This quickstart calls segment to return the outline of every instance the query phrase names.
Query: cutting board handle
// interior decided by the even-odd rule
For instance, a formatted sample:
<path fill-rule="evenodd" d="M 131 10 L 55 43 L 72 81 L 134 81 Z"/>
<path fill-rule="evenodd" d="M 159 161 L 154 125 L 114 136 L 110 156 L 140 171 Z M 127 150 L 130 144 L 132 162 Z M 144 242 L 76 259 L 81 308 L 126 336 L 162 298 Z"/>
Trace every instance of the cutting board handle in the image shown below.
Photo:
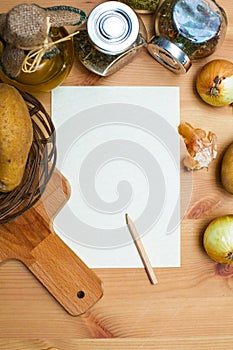
<path fill-rule="evenodd" d="M 103 293 L 101 282 L 94 272 L 85 265 L 78 257 L 55 233 L 51 233 L 44 239 L 31 251 L 32 259 L 30 264 L 25 263 L 30 270 L 71 315 L 76 316 L 86 312 L 86 311 L 100 299 Z"/>

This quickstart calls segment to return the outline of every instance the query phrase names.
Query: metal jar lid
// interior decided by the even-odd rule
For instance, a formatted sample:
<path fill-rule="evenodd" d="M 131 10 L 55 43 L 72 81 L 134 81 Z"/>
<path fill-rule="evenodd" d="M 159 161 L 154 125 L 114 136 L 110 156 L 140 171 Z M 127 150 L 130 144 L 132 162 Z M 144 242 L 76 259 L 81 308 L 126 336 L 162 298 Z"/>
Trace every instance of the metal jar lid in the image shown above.
<path fill-rule="evenodd" d="M 162 37 L 158 37 L 151 40 L 147 47 L 150 54 L 160 63 L 167 68 L 176 73 L 184 74 L 188 71 L 191 66 L 191 61 L 186 53 L 179 48 L 179 47 L 168 40 Z"/>
<path fill-rule="evenodd" d="M 107 1 L 94 8 L 90 14 L 87 21 L 87 29 L 89 37 L 95 47 L 100 51 L 107 54 L 115 55 L 123 52 L 133 44 L 137 38 L 139 31 L 139 22 L 136 13 L 126 4 L 115 1 Z"/>

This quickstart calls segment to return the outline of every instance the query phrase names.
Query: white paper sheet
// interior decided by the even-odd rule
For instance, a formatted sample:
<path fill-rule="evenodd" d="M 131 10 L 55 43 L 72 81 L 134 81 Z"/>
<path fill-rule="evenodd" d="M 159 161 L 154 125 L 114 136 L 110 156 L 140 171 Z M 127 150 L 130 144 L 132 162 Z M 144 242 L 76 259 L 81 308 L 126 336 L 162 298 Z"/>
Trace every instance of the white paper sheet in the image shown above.
<path fill-rule="evenodd" d="M 180 175 L 179 168 L 180 158 L 177 128 L 179 121 L 179 88 L 175 87 L 59 87 L 52 91 L 52 116 L 57 132 L 57 140 L 58 156 L 57 167 L 70 183 L 71 189 L 70 199 L 54 220 L 54 228 L 57 233 L 80 257 L 90 267 L 141 267 L 142 263 L 125 223 L 125 213 L 128 213 L 136 225 L 153 267 L 165 267 L 180 266 Z"/>

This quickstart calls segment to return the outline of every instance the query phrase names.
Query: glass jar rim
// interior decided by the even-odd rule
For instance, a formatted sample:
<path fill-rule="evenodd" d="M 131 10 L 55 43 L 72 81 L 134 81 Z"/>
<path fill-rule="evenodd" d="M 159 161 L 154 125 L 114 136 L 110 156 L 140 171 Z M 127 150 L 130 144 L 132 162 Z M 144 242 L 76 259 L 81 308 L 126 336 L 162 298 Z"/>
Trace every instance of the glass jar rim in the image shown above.
<path fill-rule="evenodd" d="M 150 54 L 160 63 L 167 68 L 176 73 L 183 74 L 187 72 L 190 68 L 192 64 L 190 59 L 186 53 L 179 48 L 179 47 L 168 40 L 162 37 L 155 37 L 148 44 L 147 48 Z"/>
<path fill-rule="evenodd" d="M 107 1 L 95 7 L 90 14 L 87 21 L 87 29 L 90 40 L 97 49 L 104 53 L 115 55 L 123 52 L 133 44 L 137 38 L 139 31 L 139 21 L 135 12 L 126 4 L 115 1 Z"/>

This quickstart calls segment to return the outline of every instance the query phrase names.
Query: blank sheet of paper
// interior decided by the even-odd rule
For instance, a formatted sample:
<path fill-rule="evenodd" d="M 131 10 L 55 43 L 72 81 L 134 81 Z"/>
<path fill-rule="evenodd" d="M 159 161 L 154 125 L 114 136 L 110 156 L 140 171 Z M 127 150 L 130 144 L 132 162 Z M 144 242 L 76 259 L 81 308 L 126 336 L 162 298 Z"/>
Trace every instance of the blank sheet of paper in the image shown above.
<path fill-rule="evenodd" d="M 78 87 L 59 87 L 52 91 L 52 118 L 56 128 L 58 156 L 57 167 L 68 181 L 71 188 L 71 196 L 66 204 L 54 219 L 54 230 L 89 267 L 141 267 L 142 263 L 125 223 L 125 213 L 129 214 L 135 224 L 153 267 L 165 267 L 180 266 L 180 142 L 177 130 L 180 121 L 179 110 L 179 88 L 175 87 Z"/>

